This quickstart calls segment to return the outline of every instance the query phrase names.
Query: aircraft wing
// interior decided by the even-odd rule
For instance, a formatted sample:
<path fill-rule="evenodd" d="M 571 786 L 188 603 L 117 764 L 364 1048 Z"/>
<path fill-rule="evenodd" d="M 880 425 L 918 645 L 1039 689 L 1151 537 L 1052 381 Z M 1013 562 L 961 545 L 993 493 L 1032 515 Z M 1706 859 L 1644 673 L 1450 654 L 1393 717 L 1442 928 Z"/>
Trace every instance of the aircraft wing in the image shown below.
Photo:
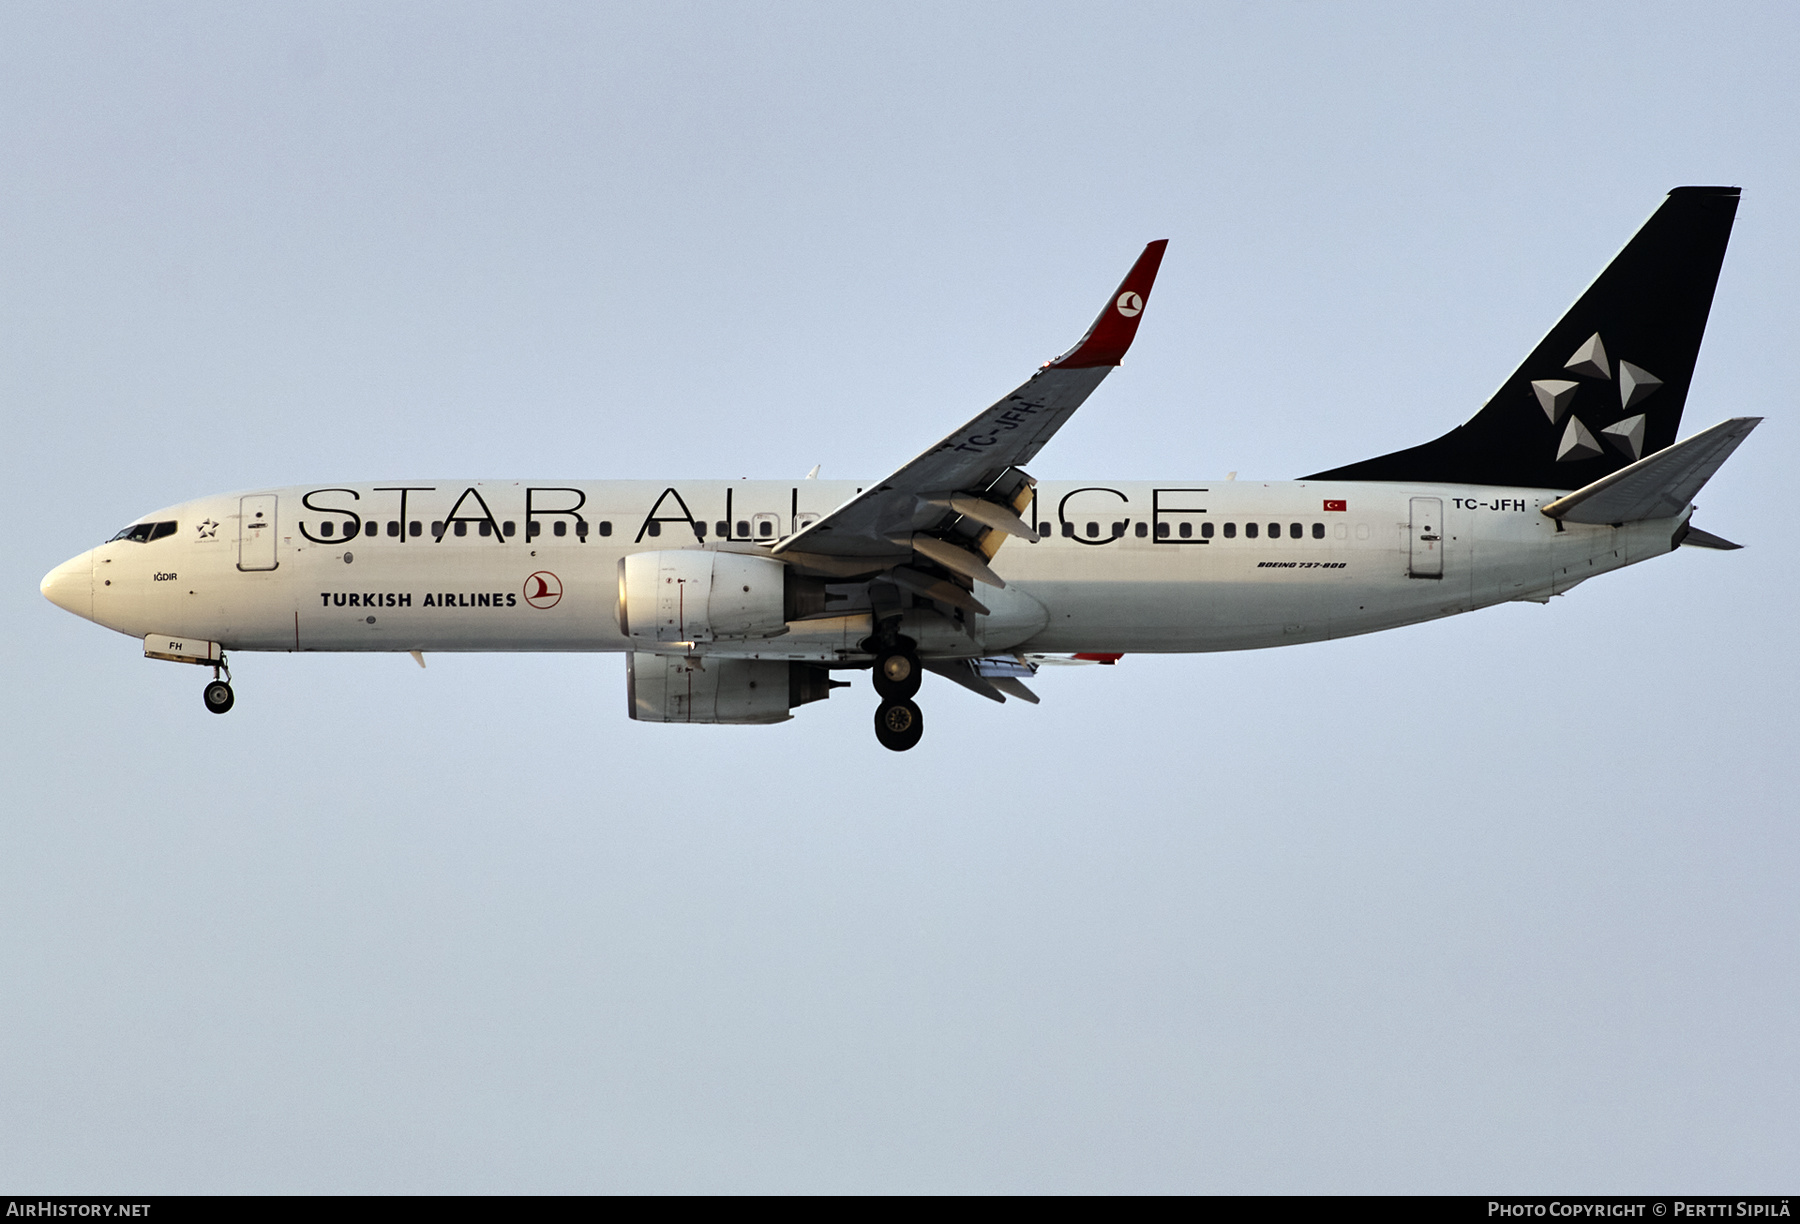
<path fill-rule="evenodd" d="M 1030 503 L 1032 480 L 1018 468 L 1033 458 L 1124 356 L 1133 341 L 1168 241 L 1150 242 L 1081 340 L 1065 354 L 1045 365 L 1025 383 L 888 477 L 776 546 L 773 552 L 824 558 L 866 559 L 872 568 L 918 557 L 968 579 L 1003 586 L 986 564 L 1008 533 L 1036 540 L 1035 530 L 1018 515 Z"/>

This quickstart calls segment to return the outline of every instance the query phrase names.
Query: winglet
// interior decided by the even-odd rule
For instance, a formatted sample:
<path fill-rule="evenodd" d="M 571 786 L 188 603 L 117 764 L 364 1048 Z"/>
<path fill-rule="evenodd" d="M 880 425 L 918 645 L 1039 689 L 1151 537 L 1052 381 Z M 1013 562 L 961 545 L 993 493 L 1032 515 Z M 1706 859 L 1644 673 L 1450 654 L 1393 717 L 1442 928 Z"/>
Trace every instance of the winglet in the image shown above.
<path fill-rule="evenodd" d="M 1048 364 L 1048 368 L 1068 369 L 1118 366 L 1133 342 L 1168 242 L 1163 238 L 1148 244 L 1087 333 L 1071 350 Z"/>

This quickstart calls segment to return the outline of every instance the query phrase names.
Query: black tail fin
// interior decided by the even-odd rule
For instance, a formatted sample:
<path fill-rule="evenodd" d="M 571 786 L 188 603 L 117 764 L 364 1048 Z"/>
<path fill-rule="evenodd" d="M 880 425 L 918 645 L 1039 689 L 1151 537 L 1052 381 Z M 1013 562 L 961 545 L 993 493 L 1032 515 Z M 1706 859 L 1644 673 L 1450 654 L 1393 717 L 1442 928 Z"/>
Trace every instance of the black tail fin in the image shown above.
<path fill-rule="evenodd" d="M 1485 406 L 1469 422 L 1426 444 L 1316 474 L 1305 479 L 1485 484 L 1564 489 L 1581 487 L 1675 442 L 1739 197 L 1738 188 L 1689 186 L 1677 188 Z"/>

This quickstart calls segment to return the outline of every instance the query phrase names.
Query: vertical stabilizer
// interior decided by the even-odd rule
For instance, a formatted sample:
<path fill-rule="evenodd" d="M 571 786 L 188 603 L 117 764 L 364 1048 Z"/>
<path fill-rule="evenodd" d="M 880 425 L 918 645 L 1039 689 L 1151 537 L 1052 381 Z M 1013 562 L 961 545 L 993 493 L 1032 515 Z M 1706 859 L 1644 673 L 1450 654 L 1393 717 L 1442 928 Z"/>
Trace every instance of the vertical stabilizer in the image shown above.
<path fill-rule="evenodd" d="M 1677 188 L 1483 408 L 1466 423 L 1430 443 L 1308 476 L 1317 479 L 1485 484 L 1564 489 L 1579 489 L 1675 442 L 1739 197 L 1738 188 L 1689 186 Z"/>

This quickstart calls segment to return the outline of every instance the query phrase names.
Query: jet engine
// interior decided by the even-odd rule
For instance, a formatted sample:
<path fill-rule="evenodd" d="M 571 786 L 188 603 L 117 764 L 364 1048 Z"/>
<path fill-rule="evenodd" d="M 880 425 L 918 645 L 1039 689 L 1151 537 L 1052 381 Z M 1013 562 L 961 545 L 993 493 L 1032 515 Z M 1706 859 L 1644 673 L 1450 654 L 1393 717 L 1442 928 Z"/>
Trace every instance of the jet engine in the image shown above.
<path fill-rule="evenodd" d="M 694 659 L 634 652 L 628 656 L 628 713 L 633 720 L 665 723 L 728 724 L 768 724 L 789 720 L 791 708 L 827 697 L 831 688 L 845 686 L 845 682 L 831 681 L 825 668 L 797 662 L 719 658 Z"/>
<path fill-rule="evenodd" d="M 621 633 L 639 643 L 708 642 L 723 639 L 748 639 L 778 636 L 786 630 L 784 591 L 787 566 L 769 557 L 697 549 L 654 551 L 631 554 L 620 560 L 617 614 Z"/>

